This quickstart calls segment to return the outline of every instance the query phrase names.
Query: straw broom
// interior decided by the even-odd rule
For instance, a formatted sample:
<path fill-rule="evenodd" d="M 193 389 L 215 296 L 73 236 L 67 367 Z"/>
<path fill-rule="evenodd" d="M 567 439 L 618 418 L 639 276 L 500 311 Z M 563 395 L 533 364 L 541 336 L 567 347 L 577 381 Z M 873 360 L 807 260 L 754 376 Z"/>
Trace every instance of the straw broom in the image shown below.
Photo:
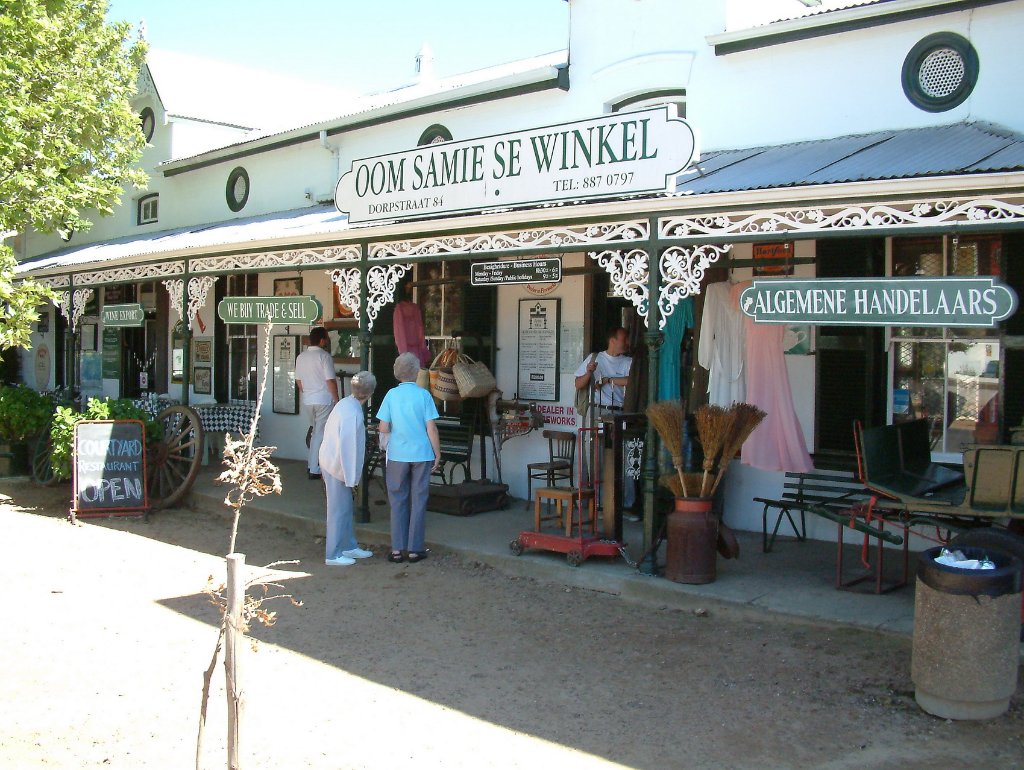
<path fill-rule="evenodd" d="M 703 471 L 700 490 L 700 497 L 708 497 L 710 492 L 709 479 L 723 446 L 729 435 L 731 423 L 729 413 L 723 408 L 716 405 L 707 404 L 698 408 L 695 413 L 697 429 L 704 454 Z"/>
<path fill-rule="evenodd" d="M 683 431 L 684 409 L 680 399 L 657 402 L 649 405 L 646 410 L 646 414 L 660 437 L 664 445 L 670 449 L 672 456 L 672 461 L 678 475 L 679 483 L 683 497 L 687 497 L 687 486 L 683 471 L 682 442 Z"/>
<path fill-rule="evenodd" d="M 729 465 L 751 433 L 761 422 L 767 414 L 756 406 L 746 403 L 739 402 L 733 404 L 727 411 L 729 419 L 729 431 L 722 450 L 718 472 L 710 491 L 709 495 L 713 495 L 721 481 Z"/>

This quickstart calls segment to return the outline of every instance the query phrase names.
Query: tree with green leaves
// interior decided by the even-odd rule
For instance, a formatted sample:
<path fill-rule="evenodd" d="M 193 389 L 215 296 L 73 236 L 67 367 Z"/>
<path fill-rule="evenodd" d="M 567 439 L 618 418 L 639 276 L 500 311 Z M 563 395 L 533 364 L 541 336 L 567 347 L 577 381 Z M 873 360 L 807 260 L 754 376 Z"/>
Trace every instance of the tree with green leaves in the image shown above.
<path fill-rule="evenodd" d="M 0 237 L 33 229 L 45 232 L 85 231 L 91 224 L 83 215 L 90 210 L 109 216 L 126 186 L 145 187 L 146 175 L 136 165 L 145 143 L 130 101 L 145 54 L 144 42 L 130 42 L 131 26 L 125 23 L 109 24 L 105 19 L 107 0 L 0 0 Z M 29 347 L 30 326 L 37 318 L 35 307 L 50 296 L 47 288 L 32 281 L 16 281 L 13 250 L 0 243 L 0 303 L 6 310 L 0 318 L 0 349 L 16 346 Z"/>

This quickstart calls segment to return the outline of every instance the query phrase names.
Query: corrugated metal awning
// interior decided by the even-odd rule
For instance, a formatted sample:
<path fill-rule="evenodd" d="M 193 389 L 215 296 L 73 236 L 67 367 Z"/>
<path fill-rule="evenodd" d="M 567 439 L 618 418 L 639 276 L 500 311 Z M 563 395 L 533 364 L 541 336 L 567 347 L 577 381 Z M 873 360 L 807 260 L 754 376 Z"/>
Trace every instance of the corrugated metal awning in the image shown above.
<path fill-rule="evenodd" d="M 697 169 L 681 176 L 676 191 L 693 195 L 821 184 L 890 180 L 922 177 L 1024 170 L 1024 136 L 984 123 L 960 123 L 952 125 L 878 132 L 759 148 L 710 152 L 697 165 Z"/>

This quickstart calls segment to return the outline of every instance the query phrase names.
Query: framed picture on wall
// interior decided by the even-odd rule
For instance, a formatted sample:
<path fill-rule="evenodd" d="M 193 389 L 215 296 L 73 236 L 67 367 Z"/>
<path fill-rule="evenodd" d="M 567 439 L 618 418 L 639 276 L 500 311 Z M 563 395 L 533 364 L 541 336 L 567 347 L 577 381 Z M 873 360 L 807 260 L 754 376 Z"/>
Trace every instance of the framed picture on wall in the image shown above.
<path fill-rule="evenodd" d="M 283 297 L 302 296 L 302 277 L 290 277 L 288 278 L 275 279 L 273 282 L 273 295 L 276 297 Z"/>
<path fill-rule="evenodd" d="M 209 367 L 197 367 L 193 368 L 193 387 L 195 394 L 202 395 L 207 395 L 212 394 L 212 369 Z"/>
<path fill-rule="evenodd" d="M 213 356 L 213 338 L 195 338 L 192 343 L 193 361 L 194 364 L 212 364 Z"/>
<path fill-rule="evenodd" d="M 273 412 L 279 414 L 298 414 L 299 396 L 295 381 L 295 365 L 296 359 L 301 350 L 301 339 L 299 335 L 274 335 L 272 341 L 272 353 L 273 391 L 272 396 Z"/>

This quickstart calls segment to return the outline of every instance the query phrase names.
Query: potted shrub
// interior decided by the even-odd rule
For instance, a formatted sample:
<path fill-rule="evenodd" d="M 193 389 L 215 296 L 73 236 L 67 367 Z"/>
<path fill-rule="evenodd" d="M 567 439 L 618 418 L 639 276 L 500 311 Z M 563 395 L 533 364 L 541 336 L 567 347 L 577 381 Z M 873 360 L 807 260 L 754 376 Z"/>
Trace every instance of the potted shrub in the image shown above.
<path fill-rule="evenodd" d="M 684 467 L 682 442 L 685 414 L 681 400 L 656 402 L 648 407 L 647 414 L 672 457 L 675 474 L 666 474 L 660 481 L 675 495 L 675 509 L 668 517 L 668 543 L 665 575 L 676 582 L 705 583 L 715 580 L 716 553 L 721 547 L 725 528 L 712 511 L 712 499 L 731 461 L 738 453 L 741 446 L 765 416 L 764 412 L 751 404 L 737 403 L 726 409 L 711 405 L 701 406 L 695 413 L 698 435 L 705 455 L 701 473 L 687 473 Z"/>
<path fill-rule="evenodd" d="M 48 397 L 24 385 L 0 386 L 0 475 L 22 475 L 28 472 L 28 443 L 48 428 L 53 415 L 53 405 Z"/>

